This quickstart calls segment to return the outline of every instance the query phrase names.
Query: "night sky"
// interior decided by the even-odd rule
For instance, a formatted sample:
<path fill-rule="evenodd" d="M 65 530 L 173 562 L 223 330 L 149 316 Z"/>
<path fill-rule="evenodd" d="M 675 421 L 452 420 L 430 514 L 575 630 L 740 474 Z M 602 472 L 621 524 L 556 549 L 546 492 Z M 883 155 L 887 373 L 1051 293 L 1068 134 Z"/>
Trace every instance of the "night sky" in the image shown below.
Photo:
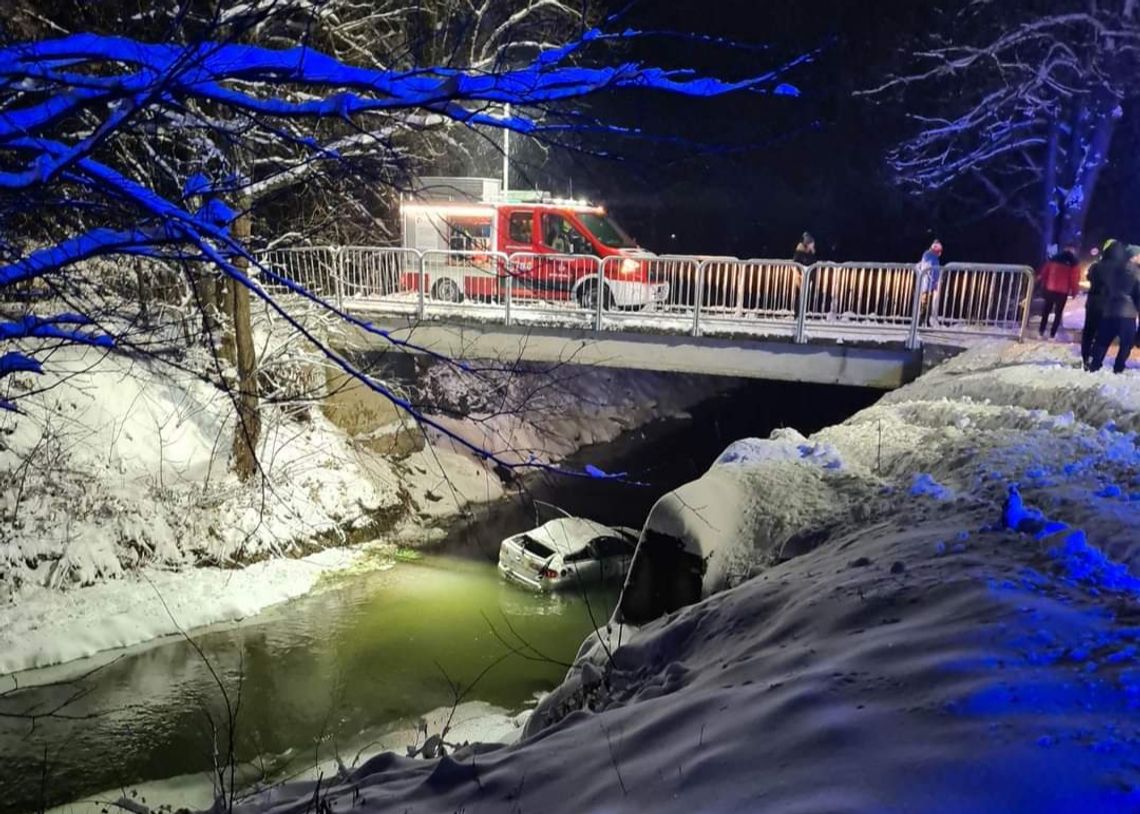
<path fill-rule="evenodd" d="M 702 3 L 642 2 L 626 9 L 621 25 L 646 30 L 690 31 L 735 40 L 739 47 L 723 47 L 664 36 L 641 42 L 630 55 L 664 67 L 692 67 L 731 79 L 762 72 L 809 50 L 822 49 L 817 61 L 787 76 L 804 94 L 798 100 L 747 94 L 712 100 L 666 98 L 653 94 L 608 95 L 590 102 L 596 115 L 644 129 L 648 137 L 604 146 L 621 154 L 621 161 L 561 151 L 543 169 L 533 164 L 519 169 L 532 183 L 566 193 L 573 178 L 573 192 L 603 201 L 645 248 L 660 252 L 724 254 L 746 257 L 788 257 L 805 228 L 817 237 L 821 259 L 915 261 L 935 235 L 946 244 L 946 260 L 1034 263 L 1037 238 L 1024 224 L 1002 213 L 979 222 L 976 211 L 943 194 L 937 207 L 897 191 L 882 161 L 885 148 L 908 132 L 903 109 L 854 97 L 852 92 L 875 84 L 918 36 L 943 24 L 938 5 L 907 0 L 777 0 L 712 0 Z M 1111 232 L 1132 240 L 1127 229 L 1140 197 L 1121 166 L 1138 145 L 1136 122 L 1129 120 L 1115 142 L 1115 161 L 1103 177 L 1089 225 L 1090 244 Z M 655 137 L 683 137 L 685 145 Z"/>

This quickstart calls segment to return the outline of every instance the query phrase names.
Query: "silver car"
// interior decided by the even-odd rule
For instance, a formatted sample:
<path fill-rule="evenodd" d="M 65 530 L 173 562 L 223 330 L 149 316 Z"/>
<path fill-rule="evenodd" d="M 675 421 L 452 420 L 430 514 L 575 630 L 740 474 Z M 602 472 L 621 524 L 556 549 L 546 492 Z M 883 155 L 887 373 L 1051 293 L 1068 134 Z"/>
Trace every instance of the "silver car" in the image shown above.
<path fill-rule="evenodd" d="M 553 520 L 535 529 L 509 537 L 501 543 L 498 566 L 500 573 L 507 579 L 535 590 L 546 591 L 575 588 L 579 586 L 621 580 L 629 570 L 639 533 L 629 528 L 613 528 L 586 519 L 569 517 Z"/>

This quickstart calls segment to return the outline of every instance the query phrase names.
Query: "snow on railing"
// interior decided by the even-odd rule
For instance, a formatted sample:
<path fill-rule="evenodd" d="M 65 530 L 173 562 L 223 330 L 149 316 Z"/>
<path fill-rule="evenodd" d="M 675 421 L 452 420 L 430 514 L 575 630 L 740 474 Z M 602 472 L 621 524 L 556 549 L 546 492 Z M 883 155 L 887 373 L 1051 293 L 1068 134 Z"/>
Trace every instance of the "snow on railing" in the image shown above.
<path fill-rule="evenodd" d="M 266 265 L 311 290 L 334 299 L 340 307 L 434 319 L 469 316 L 485 321 L 607 330 L 637 328 L 698 336 L 703 334 L 784 335 L 797 341 L 857 338 L 919 346 L 924 337 L 1022 337 L 1027 326 L 1034 276 L 1029 267 L 959 263 L 946 265 L 932 288 L 929 274 L 907 264 L 855 262 L 804 266 L 790 261 L 687 256 L 621 255 L 599 258 L 591 255 L 454 251 L 359 246 L 275 248 L 261 255 Z"/>

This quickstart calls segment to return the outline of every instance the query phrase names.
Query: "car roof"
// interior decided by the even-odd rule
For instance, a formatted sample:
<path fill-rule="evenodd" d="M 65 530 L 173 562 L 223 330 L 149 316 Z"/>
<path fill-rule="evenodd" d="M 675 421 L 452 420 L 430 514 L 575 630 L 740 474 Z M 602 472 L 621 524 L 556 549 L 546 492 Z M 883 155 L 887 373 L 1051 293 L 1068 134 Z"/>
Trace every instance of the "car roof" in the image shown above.
<path fill-rule="evenodd" d="M 584 518 L 566 517 L 552 520 L 525 534 L 530 538 L 546 546 L 557 553 L 565 555 L 581 550 L 588 543 L 594 539 L 604 536 L 615 536 L 614 529 Z"/>

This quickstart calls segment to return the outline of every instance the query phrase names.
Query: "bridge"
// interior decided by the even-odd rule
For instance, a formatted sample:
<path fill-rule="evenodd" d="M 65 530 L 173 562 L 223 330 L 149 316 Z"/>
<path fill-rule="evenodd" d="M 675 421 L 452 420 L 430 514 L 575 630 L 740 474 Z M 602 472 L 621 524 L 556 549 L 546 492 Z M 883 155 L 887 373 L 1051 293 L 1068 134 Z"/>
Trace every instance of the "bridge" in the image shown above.
<path fill-rule="evenodd" d="M 852 385 L 888 389 L 903 385 L 920 373 L 924 345 L 963 348 L 986 338 L 1023 338 L 1029 318 L 1034 276 L 1029 267 L 960 263 L 945 265 L 936 286 L 913 265 L 882 263 L 821 263 L 806 267 L 786 260 L 745 260 L 723 257 L 628 255 L 604 258 L 579 255 L 418 250 L 386 247 L 324 246 L 268 250 L 261 257 L 263 264 L 345 310 L 427 350 L 456 358 L 505 359 Z M 350 343 L 356 350 L 382 345 L 384 340 L 361 331 Z"/>

